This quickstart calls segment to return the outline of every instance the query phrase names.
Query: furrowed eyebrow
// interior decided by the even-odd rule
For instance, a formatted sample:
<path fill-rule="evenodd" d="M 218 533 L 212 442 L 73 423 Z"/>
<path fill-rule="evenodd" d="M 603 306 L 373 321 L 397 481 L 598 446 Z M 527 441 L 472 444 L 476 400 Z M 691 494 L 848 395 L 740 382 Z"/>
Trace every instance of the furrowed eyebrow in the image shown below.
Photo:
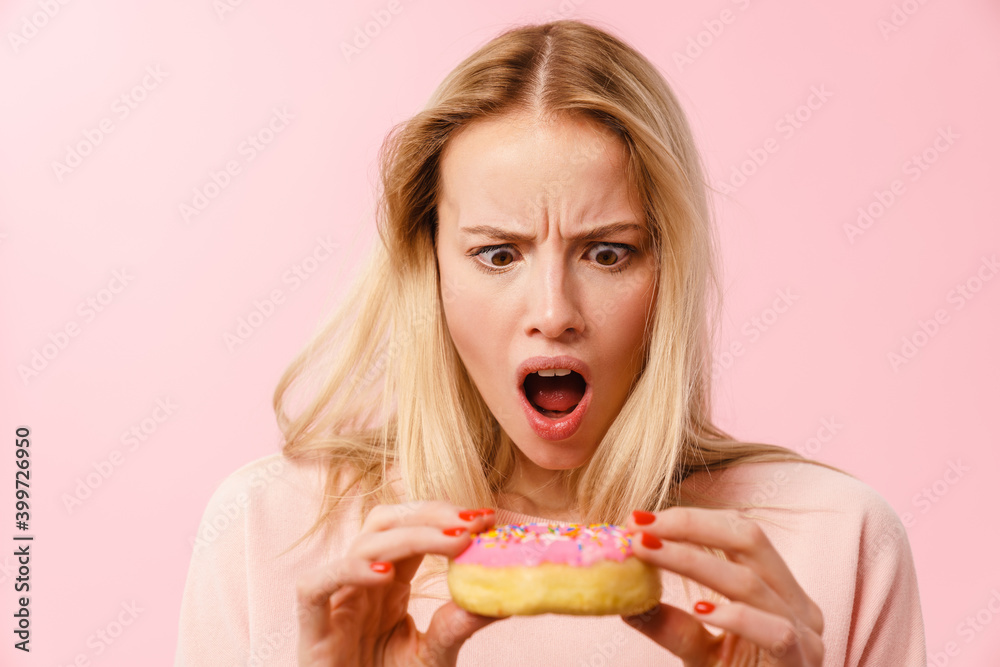
<path fill-rule="evenodd" d="M 470 236 L 483 236 L 498 239 L 507 242 L 518 242 L 528 241 L 534 238 L 514 231 L 489 225 L 476 225 L 478 226 L 460 228 L 460 232 Z M 579 240 L 588 241 L 595 240 L 615 234 L 632 230 L 642 231 L 642 227 L 638 224 L 622 222 L 623 223 L 614 223 L 595 228 L 577 236 L 570 237 L 570 240 Z"/>

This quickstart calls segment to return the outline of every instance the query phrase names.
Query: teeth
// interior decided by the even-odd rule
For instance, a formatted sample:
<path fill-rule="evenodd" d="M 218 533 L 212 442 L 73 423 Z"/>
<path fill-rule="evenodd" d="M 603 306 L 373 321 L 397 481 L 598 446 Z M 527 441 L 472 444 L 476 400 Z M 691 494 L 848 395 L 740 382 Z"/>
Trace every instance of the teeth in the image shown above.
<path fill-rule="evenodd" d="M 569 369 L 541 369 L 536 371 L 538 375 L 543 377 L 564 376 L 570 374 L 572 371 Z"/>

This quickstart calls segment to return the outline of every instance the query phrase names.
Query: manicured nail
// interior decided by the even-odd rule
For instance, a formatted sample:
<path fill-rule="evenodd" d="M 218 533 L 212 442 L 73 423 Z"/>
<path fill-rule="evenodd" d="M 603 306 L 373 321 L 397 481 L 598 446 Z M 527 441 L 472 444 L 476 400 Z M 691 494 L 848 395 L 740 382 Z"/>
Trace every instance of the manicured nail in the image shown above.
<path fill-rule="evenodd" d="M 715 606 L 713 603 L 706 601 L 698 601 L 694 606 L 694 612 L 701 614 L 706 614 L 710 613 L 715 610 Z"/>
<path fill-rule="evenodd" d="M 386 573 L 392 568 L 392 564 L 389 562 L 377 562 L 379 561 L 371 563 L 370 568 L 377 573 Z"/>
<path fill-rule="evenodd" d="M 443 533 L 448 536 L 454 537 L 459 536 L 466 532 L 466 528 L 462 527 L 451 528 L 443 529 Z"/>
<path fill-rule="evenodd" d="M 633 519 L 637 525 L 647 525 L 652 523 L 656 520 L 656 516 L 652 513 L 641 510 L 635 510 L 632 514 Z"/>
<path fill-rule="evenodd" d="M 489 508 L 482 508 L 478 510 L 477 511 L 483 516 L 490 516 L 494 514 L 494 510 Z"/>
<path fill-rule="evenodd" d="M 651 549 L 657 549 L 661 548 L 662 544 L 659 538 L 649 533 L 643 532 L 642 535 L 641 542 L 644 547 Z"/>
<path fill-rule="evenodd" d="M 458 514 L 461 519 L 465 521 L 471 521 L 482 515 L 478 510 L 461 510 Z"/>

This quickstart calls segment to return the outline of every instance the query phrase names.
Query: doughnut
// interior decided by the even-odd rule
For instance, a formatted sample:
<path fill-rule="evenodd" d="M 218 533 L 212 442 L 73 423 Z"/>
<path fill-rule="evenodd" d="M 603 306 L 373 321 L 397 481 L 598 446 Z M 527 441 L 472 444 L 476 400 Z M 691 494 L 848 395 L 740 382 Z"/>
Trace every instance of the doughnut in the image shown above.
<path fill-rule="evenodd" d="M 447 579 L 452 599 L 465 610 L 485 616 L 532 615 L 547 613 L 582 615 L 633 615 L 647 611 L 659 603 L 661 592 L 661 580 L 657 569 L 634 556 L 631 546 L 632 535 L 623 527 L 609 524 L 559 524 L 530 523 L 497 526 L 487 532 L 474 533 L 471 545 L 449 563 Z"/>

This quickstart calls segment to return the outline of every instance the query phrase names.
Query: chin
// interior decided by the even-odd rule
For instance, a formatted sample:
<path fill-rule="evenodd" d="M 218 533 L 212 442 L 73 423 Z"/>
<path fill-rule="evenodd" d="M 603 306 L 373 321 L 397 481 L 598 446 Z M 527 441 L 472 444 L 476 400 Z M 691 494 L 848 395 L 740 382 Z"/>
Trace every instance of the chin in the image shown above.
<path fill-rule="evenodd" d="M 571 470 L 585 465 L 591 458 L 593 451 L 589 449 L 585 452 L 581 451 L 565 441 L 552 442 L 543 440 L 539 442 L 532 443 L 526 447 L 515 442 L 515 445 L 521 454 L 533 464 L 545 470 Z"/>

